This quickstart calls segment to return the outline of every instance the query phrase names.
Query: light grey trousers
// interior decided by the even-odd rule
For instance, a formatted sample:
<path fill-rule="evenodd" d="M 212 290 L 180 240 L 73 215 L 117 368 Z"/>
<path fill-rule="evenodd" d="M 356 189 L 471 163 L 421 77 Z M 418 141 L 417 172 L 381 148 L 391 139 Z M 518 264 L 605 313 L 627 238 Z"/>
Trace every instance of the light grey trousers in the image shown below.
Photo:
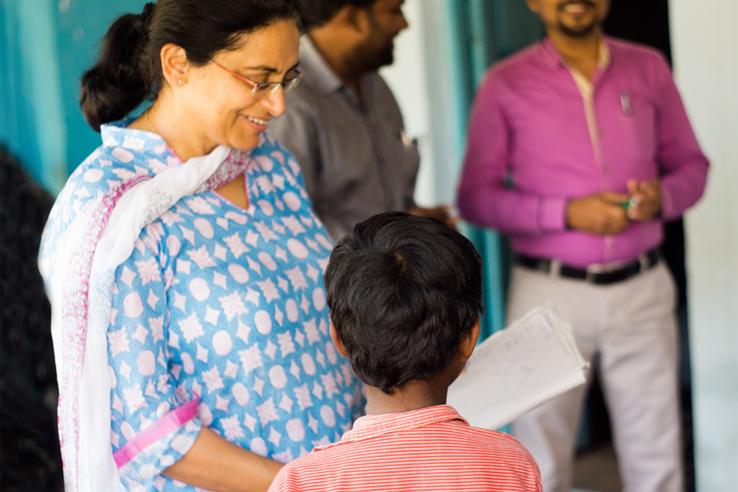
<path fill-rule="evenodd" d="M 675 288 L 673 280 L 665 265 L 661 262 L 652 269 L 625 281 L 607 286 L 598 286 L 582 281 L 566 279 L 517 267 L 513 268 L 509 295 L 508 318 L 512 322 L 534 307 L 550 301 L 572 326 L 577 343 L 584 358 L 591 362 L 595 356 L 599 357 L 599 373 L 613 429 L 614 441 L 624 491 L 632 492 L 678 492 L 683 490 L 680 425 L 678 403 L 676 320 L 674 316 Z M 513 434 L 526 446 L 538 463 L 541 470 L 544 492 L 569 492 L 572 464 L 583 399 L 587 388 L 580 387 L 549 401 L 513 423 Z"/>

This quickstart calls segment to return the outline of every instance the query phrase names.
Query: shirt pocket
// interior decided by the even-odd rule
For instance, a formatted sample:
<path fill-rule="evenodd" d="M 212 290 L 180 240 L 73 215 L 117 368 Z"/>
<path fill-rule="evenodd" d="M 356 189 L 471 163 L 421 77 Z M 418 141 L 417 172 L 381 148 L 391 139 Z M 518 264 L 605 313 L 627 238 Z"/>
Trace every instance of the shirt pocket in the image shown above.
<path fill-rule="evenodd" d="M 624 140 L 622 150 L 633 152 L 632 158 L 636 161 L 653 161 L 657 150 L 656 113 L 656 104 L 654 97 L 641 91 L 625 89 L 618 94 L 618 103 L 620 107 L 620 114 L 618 119 L 622 122 L 623 136 Z"/>

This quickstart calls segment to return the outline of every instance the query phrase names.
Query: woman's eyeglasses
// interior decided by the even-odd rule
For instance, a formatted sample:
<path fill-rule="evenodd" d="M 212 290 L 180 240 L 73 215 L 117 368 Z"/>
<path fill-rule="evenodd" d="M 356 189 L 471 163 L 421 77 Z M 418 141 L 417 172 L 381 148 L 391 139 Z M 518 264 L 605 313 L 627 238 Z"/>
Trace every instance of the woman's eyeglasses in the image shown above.
<path fill-rule="evenodd" d="M 268 95 L 274 95 L 281 87 L 285 94 L 297 88 L 302 77 L 302 73 L 297 69 L 292 70 L 292 75 L 280 82 L 265 82 L 259 83 L 252 80 L 239 73 L 224 66 L 215 60 L 210 60 L 217 66 L 246 84 L 251 88 L 251 94 L 255 96 Z"/>

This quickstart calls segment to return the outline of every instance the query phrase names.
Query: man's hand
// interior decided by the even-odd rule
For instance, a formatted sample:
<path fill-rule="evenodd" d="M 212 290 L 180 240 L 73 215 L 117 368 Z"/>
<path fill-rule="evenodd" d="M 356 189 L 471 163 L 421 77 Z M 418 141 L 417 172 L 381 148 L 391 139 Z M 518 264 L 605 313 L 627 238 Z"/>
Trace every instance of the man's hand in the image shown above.
<path fill-rule="evenodd" d="M 606 192 L 570 200 L 567 205 L 566 214 L 566 223 L 570 228 L 598 235 L 613 235 L 621 232 L 630 224 L 623 205 L 628 201 L 628 195 Z"/>
<path fill-rule="evenodd" d="M 408 211 L 410 214 L 420 216 L 433 218 L 441 221 L 447 224 L 451 228 L 455 229 L 459 219 L 451 214 L 451 207 L 447 205 L 440 206 L 427 208 L 425 207 L 416 207 Z"/>
<path fill-rule="evenodd" d="M 636 180 L 629 180 L 627 185 L 630 198 L 630 207 L 628 208 L 627 215 L 630 220 L 637 221 L 648 221 L 657 217 L 661 211 L 662 201 L 661 189 L 659 180 L 637 182 Z"/>

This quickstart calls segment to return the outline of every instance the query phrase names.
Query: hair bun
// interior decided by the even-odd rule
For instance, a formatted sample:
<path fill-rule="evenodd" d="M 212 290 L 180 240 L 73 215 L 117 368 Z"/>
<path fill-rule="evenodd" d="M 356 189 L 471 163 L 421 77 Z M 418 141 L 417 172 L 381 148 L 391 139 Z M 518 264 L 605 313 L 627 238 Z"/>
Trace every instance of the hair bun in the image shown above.
<path fill-rule="evenodd" d="M 93 129 L 98 130 L 101 124 L 121 119 L 142 102 L 150 94 L 151 84 L 149 74 L 144 71 L 141 56 L 147 42 L 148 35 L 145 21 L 151 14 L 154 5 L 149 3 L 142 14 L 127 14 L 120 17 L 111 25 L 103 40 L 98 62 L 84 74 L 81 81 L 80 104 L 87 121 Z"/>
<path fill-rule="evenodd" d="M 143 11 L 138 15 L 144 27 L 147 27 L 153 14 L 155 7 L 155 3 L 151 2 L 144 5 Z"/>

